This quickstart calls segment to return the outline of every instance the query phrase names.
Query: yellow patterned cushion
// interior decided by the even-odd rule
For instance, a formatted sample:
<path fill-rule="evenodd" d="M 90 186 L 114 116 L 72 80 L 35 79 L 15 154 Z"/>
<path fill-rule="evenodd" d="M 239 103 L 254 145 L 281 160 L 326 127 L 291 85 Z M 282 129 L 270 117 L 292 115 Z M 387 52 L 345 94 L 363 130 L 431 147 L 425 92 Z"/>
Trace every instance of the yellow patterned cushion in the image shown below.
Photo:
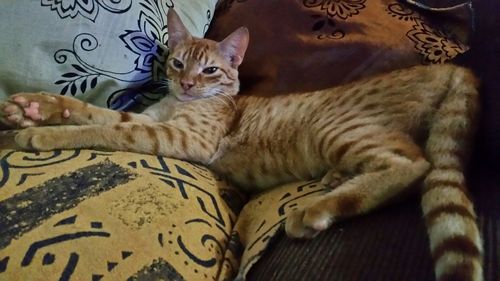
<path fill-rule="evenodd" d="M 34 153 L 4 150 L 0 155 L 0 280 L 199 280 L 223 280 L 220 269 L 237 267 L 235 259 L 240 248 L 234 236 L 230 244 L 231 232 L 244 199 L 236 191 L 205 168 L 185 162 L 161 157 L 122 152 L 102 152 L 90 150 L 77 150 Z M 233 270 L 224 270 L 224 274 L 234 274 Z"/>
<path fill-rule="evenodd" d="M 229 280 L 236 277 L 242 281 L 253 265 L 259 260 L 275 234 L 279 231 L 288 214 L 295 209 L 304 205 L 310 197 L 320 195 L 327 190 L 317 182 L 303 182 L 288 184 L 253 197 L 239 213 L 245 202 L 244 196 L 204 167 L 186 162 L 162 157 L 123 152 L 106 152 L 90 150 L 75 150 L 34 153 L 0 149 L 0 281 L 31 280 L 132 280 Z"/>

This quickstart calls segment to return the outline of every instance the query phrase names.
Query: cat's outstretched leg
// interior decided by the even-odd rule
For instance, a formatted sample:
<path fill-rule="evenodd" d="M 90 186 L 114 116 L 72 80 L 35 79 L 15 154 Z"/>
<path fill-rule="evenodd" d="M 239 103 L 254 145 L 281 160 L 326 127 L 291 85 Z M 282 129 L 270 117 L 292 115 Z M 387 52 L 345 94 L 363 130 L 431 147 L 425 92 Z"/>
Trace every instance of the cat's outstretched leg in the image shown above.
<path fill-rule="evenodd" d="M 67 125 L 104 124 L 110 124 L 122 122 L 152 122 L 153 120 L 146 115 L 120 112 L 97 107 L 71 97 L 42 93 L 21 93 L 11 96 L 7 102 L 0 102 L 0 122 L 12 128 L 21 128 L 50 125 L 58 125 L 62 124 Z"/>
<path fill-rule="evenodd" d="M 188 126 L 182 120 L 175 122 L 156 123 L 144 124 L 128 122 L 111 125 L 87 125 L 77 126 L 71 125 L 46 127 L 40 128 L 34 127 L 21 130 L 14 139 L 19 147 L 30 150 L 46 151 L 56 149 L 97 148 L 108 150 L 117 150 L 158 155 L 180 159 L 194 161 L 207 164 L 215 152 L 222 130 L 216 130 L 212 132 L 203 134 Z"/>
<path fill-rule="evenodd" d="M 385 147 L 379 147 L 376 153 L 367 158 L 357 157 L 358 161 L 349 164 L 363 168 L 358 175 L 340 185 L 328 193 L 313 199 L 303 208 L 295 211 L 287 219 L 285 228 L 288 235 L 297 238 L 311 238 L 321 231 L 327 229 L 333 222 L 368 212 L 396 197 L 409 188 L 426 174 L 430 166 L 428 162 L 420 155 L 416 153 L 419 149 L 416 145 L 406 142 L 407 138 L 401 138 L 396 150 L 390 143 Z M 408 154 L 403 148 L 408 148 Z M 393 136 L 391 141 L 396 141 Z"/>

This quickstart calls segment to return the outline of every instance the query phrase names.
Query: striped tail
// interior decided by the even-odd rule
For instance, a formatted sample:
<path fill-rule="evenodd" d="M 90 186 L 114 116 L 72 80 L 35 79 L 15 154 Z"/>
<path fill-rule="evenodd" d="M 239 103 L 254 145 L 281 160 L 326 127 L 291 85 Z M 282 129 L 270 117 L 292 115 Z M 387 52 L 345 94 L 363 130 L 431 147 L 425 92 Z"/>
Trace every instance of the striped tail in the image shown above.
<path fill-rule="evenodd" d="M 464 159 L 473 127 L 473 118 L 476 112 L 478 100 L 476 79 L 470 71 L 462 68 L 454 68 L 451 78 L 449 90 L 440 105 L 431 121 L 429 136 L 426 146 L 426 152 L 429 160 L 432 164 L 433 168 L 426 178 L 421 203 L 426 222 L 429 237 L 432 256 L 434 260 L 436 280 L 441 281 L 476 281 L 483 280 L 482 259 L 482 244 L 472 201 L 468 194 L 464 176 Z"/>

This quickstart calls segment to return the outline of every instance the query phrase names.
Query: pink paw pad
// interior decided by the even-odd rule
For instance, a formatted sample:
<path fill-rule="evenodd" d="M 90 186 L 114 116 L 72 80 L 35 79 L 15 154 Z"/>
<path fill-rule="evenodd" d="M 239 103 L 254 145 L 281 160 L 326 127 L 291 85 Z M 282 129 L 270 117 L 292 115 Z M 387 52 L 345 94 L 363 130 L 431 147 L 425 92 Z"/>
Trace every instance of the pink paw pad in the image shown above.
<path fill-rule="evenodd" d="M 18 97 L 14 97 L 13 100 L 17 103 L 21 105 L 23 105 L 27 103 L 27 99 L 21 96 L 16 96 Z"/>
<path fill-rule="evenodd" d="M 18 108 L 16 105 L 9 105 L 4 108 L 4 112 L 8 114 L 12 114 L 15 113 Z"/>
<path fill-rule="evenodd" d="M 69 118 L 70 116 L 70 111 L 67 109 L 66 108 L 63 112 L 62 116 L 65 118 Z"/>
<path fill-rule="evenodd" d="M 30 102 L 29 107 L 24 108 L 24 114 L 27 118 L 28 117 L 33 120 L 40 120 L 42 119 L 42 115 L 40 114 L 39 109 L 40 106 L 38 102 Z"/>

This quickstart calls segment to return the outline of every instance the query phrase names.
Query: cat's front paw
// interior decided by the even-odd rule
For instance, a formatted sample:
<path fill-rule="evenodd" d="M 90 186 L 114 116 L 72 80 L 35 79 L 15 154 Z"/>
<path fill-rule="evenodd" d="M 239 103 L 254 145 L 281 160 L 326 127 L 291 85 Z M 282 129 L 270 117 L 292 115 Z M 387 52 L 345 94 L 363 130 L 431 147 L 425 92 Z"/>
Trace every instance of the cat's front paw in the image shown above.
<path fill-rule="evenodd" d="M 303 208 L 293 211 L 287 218 L 285 224 L 285 230 L 288 236 L 294 238 L 311 238 L 315 237 L 318 233 L 328 228 L 332 225 L 333 221 L 333 217 L 327 210 L 314 205 L 310 205 L 307 207 Z"/>
<path fill-rule="evenodd" d="M 19 132 L 15 137 L 15 141 L 18 146 L 23 149 L 28 150 L 34 150 L 43 151 L 52 150 L 57 148 L 58 137 L 52 131 L 55 129 L 46 127 L 39 128 L 33 127 L 35 128 L 27 128 Z"/>
<path fill-rule="evenodd" d="M 64 118 L 68 118 L 70 114 L 68 110 L 63 108 L 60 101 L 61 97 L 53 95 L 41 93 L 19 93 L 10 97 L 8 101 L 0 104 L 0 118 L 2 118 L 1 122 L 11 127 L 15 127 L 22 128 L 38 126 L 49 124 L 60 124 L 63 117 Z"/>

